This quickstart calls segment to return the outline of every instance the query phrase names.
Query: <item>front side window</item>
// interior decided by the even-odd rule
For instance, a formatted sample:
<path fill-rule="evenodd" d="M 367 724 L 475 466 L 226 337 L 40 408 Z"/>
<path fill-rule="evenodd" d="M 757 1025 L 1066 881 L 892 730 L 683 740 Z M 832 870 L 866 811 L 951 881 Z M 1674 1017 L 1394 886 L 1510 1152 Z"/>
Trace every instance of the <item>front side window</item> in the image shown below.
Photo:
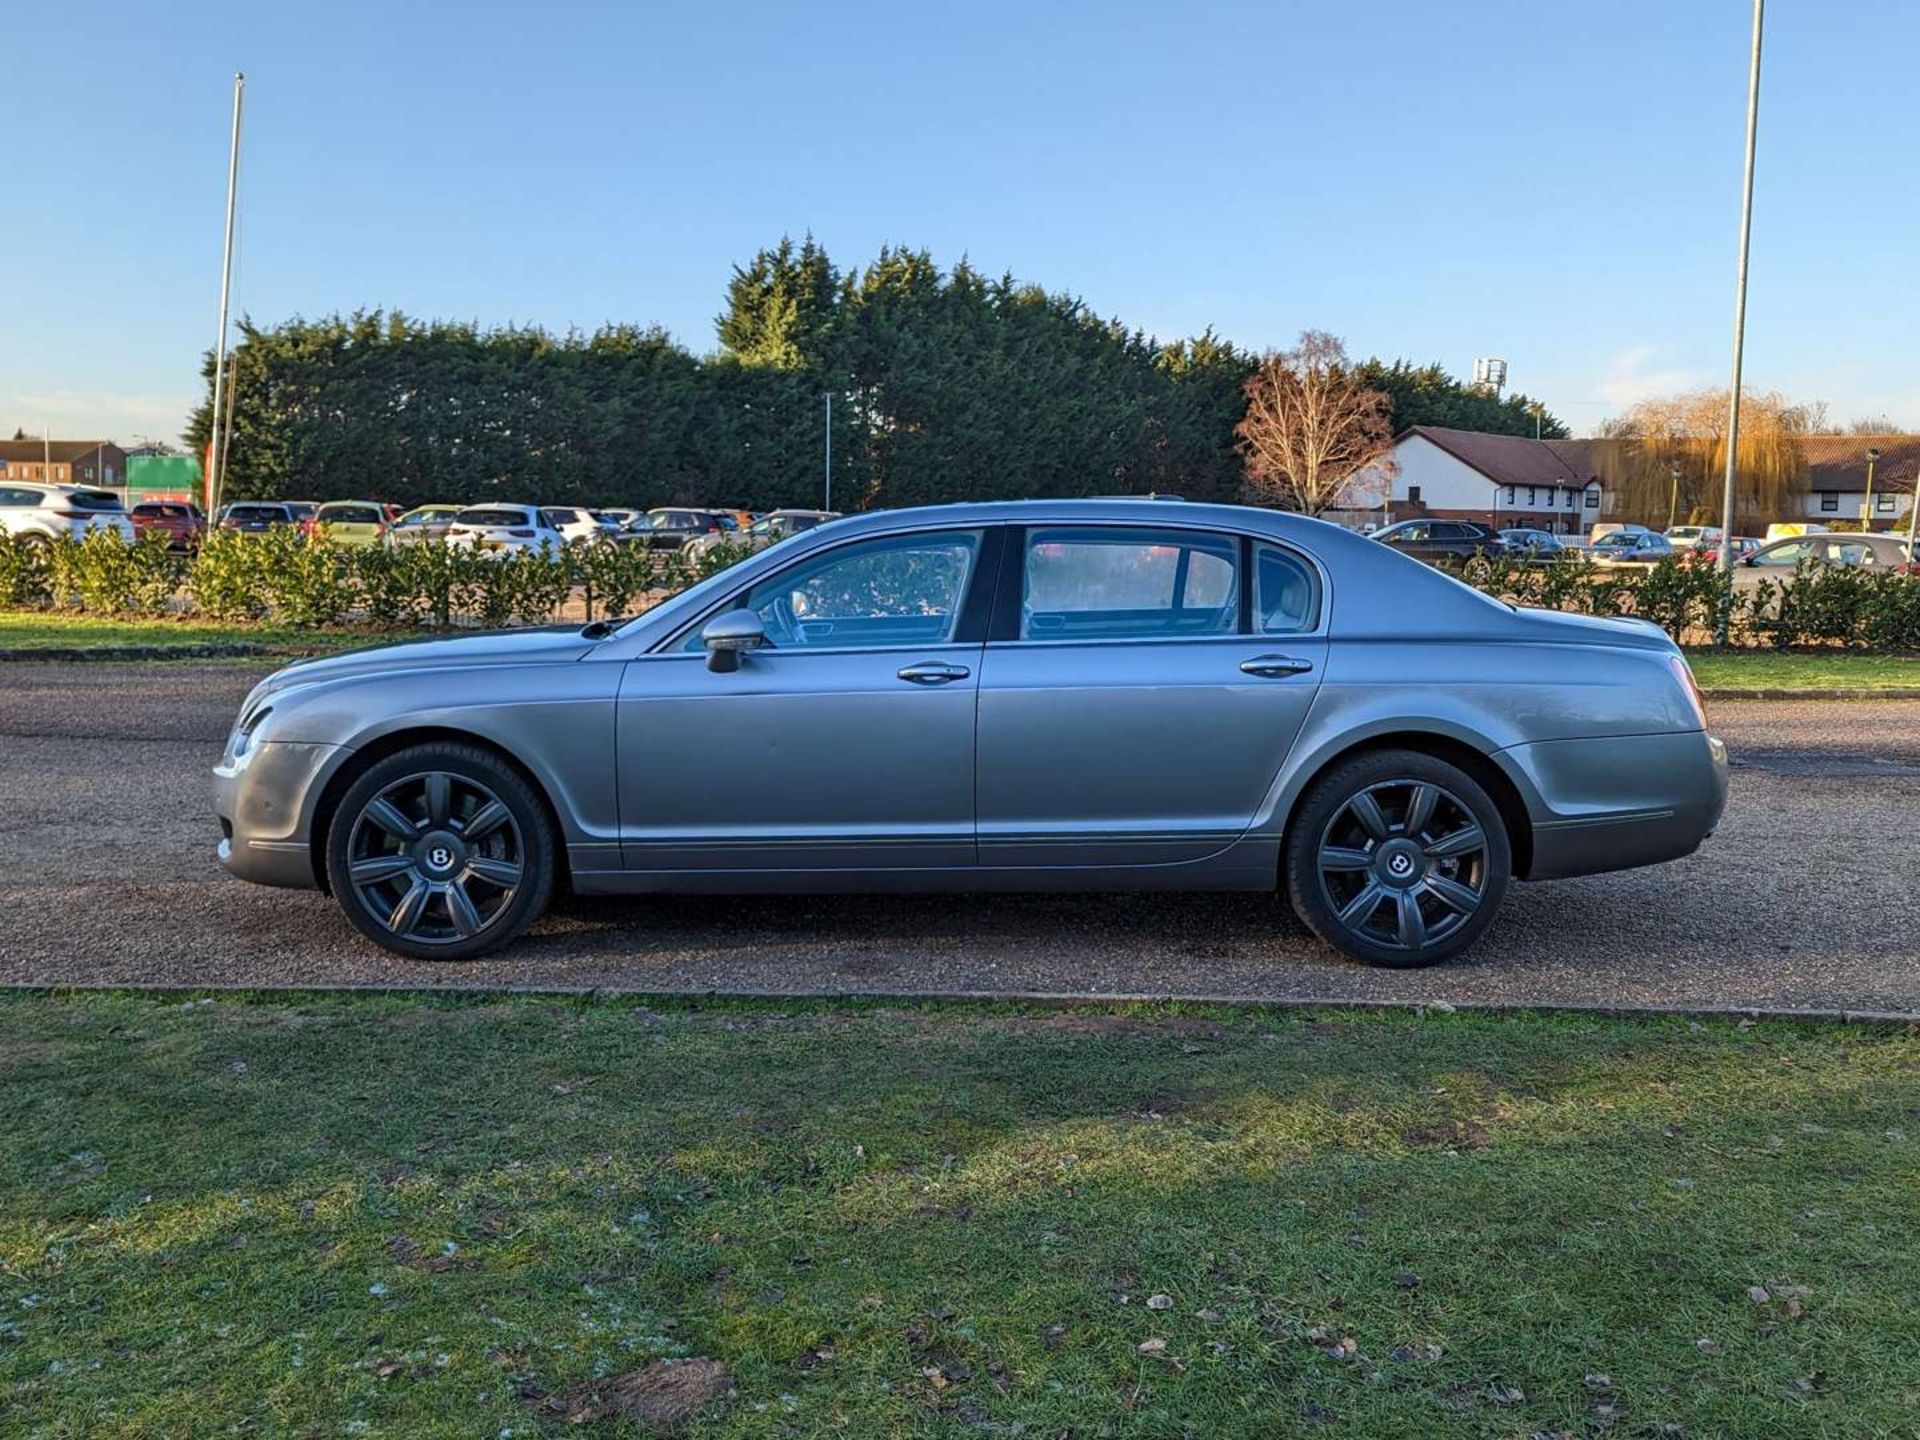
<path fill-rule="evenodd" d="M 1238 626 L 1239 567 L 1237 541 L 1228 536 L 1199 532 L 1113 527 L 1039 527 L 1028 533 L 1020 628 L 1021 639 L 1147 639 L 1236 633 Z"/>
<path fill-rule="evenodd" d="M 981 541 L 978 531 L 945 531 L 891 537 L 840 547 L 798 562 L 755 585 L 739 602 L 760 616 L 770 647 L 777 650 L 893 648 L 950 642 Z M 682 648 L 699 650 L 703 645 L 697 630 Z"/>

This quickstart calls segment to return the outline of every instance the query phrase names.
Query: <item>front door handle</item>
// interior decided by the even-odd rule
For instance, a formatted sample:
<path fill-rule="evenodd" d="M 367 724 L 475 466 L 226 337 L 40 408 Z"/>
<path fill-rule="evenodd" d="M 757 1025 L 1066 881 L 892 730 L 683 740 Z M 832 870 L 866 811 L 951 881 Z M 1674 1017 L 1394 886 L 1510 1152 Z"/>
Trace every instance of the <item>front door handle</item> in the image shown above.
<path fill-rule="evenodd" d="M 1314 663 L 1310 660 L 1274 654 L 1255 657 L 1242 662 L 1239 667 L 1244 673 L 1267 678 L 1275 678 L 1304 673 L 1312 670 Z"/>
<path fill-rule="evenodd" d="M 898 678 L 918 684 L 927 685 L 944 684 L 967 678 L 970 674 L 970 669 L 963 665 L 944 662 L 926 661 L 906 666 L 897 671 Z"/>

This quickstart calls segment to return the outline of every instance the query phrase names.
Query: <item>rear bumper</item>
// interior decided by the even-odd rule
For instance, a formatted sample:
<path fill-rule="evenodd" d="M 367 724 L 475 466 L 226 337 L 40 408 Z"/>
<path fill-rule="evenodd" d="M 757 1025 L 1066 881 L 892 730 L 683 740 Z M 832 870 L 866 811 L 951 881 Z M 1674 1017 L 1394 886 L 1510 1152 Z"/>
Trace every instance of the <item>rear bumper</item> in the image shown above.
<path fill-rule="evenodd" d="M 1525 878 L 1532 880 L 1563 878 L 1655 864 L 1689 855 L 1716 829 L 1725 807 L 1729 766 L 1724 743 L 1704 732 L 1544 742 L 1513 747 L 1496 756 L 1523 791 L 1532 823 L 1532 860 Z"/>
<path fill-rule="evenodd" d="M 343 747 L 266 741 L 241 757 L 225 756 L 213 772 L 213 804 L 223 834 L 216 851 L 221 865 L 235 877 L 255 883 L 292 888 L 317 888 L 320 880 L 315 870 L 310 834 L 313 811 L 325 776 L 330 773 Z"/>

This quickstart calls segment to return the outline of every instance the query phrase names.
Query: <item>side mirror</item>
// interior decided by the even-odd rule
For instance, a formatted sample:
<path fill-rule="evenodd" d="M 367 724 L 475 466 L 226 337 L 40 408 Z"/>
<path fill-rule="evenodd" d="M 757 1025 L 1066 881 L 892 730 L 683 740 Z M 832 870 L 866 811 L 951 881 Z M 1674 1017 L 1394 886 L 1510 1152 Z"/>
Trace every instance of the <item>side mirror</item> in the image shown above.
<path fill-rule="evenodd" d="M 717 673 L 731 673 L 738 670 L 742 654 L 762 647 L 766 642 L 765 625 L 754 610 L 742 608 L 726 612 L 714 618 L 702 629 L 701 638 L 707 650 L 707 667 Z"/>

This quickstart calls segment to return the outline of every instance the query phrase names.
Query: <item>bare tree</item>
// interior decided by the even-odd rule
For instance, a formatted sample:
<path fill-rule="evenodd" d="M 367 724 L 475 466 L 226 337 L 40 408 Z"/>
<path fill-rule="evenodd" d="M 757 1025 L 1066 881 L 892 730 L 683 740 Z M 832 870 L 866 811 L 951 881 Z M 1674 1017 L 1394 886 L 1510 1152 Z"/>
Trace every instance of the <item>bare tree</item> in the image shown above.
<path fill-rule="evenodd" d="M 1338 508 L 1362 508 L 1376 504 L 1392 475 L 1390 401 L 1385 392 L 1369 387 L 1353 370 L 1340 339 L 1326 332 L 1306 331 L 1294 350 L 1270 353 L 1246 385 L 1247 412 L 1235 431 L 1246 465 L 1250 490 L 1262 501 L 1311 515 Z"/>

